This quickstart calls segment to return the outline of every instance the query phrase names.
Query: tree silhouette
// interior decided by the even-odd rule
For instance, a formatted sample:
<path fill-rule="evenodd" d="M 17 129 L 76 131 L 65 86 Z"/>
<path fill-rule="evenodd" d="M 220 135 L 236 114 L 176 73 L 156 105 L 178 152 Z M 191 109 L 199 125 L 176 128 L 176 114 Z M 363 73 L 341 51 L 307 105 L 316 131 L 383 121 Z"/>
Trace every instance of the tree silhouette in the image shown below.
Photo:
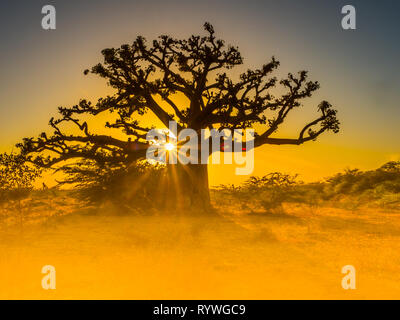
<path fill-rule="evenodd" d="M 23 221 L 23 212 L 21 202 L 23 199 L 28 197 L 33 187 L 34 182 L 41 174 L 41 169 L 34 166 L 27 165 L 24 157 L 20 155 L 11 153 L 12 154 L 4 153 L 0 155 L 0 202 L 7 202 L 13 204 L 16 210 L 18 211 L 20 224 L 22 227 Z"/>
<path fill-rule="evenodd" d="M 85 70 L 85 74 L 92 73 L 105 78 L 110 86 L 116 90 L 114 95 L 99 99 L 95 104 L 83 99 L 76 106 L 59 108 L 60 118 L 56 120 L 52 118 L 49 123 L 55 132 L 50 136 L 43 132 L 38 138 L 26 138 L 19 146 L 28 160 L 42 167 L 52 167 L 58 163 L 75 158 L 83 158 L 99 163 L 109 163 L 113 165 L 133 163 L 144 158 L 149 144 L 145 137 L 150 128 L 141 124 L 139 120 L 141 115 L 150 112 L 168 128 L 169 121 L 177 121 L 178 131 L 190 127 L 198 132 L 204 128 L 227 129 L 243 129 L 255 126 L 260 128 L 253 139 L 255 147 L 267 144 L 281 145 L 285 144 L 298 145 L 315 139 L 325 131 L 339 132 L 339 122 L 336 117 L 336 112 L 327 101 L 322 101 L 318 106 L 319 116 L 304 126 L 296 138 L 281 138 L 274 135 L 291 110 L 299 108 L 303 99 L 311 96 L 319 87 L 319 82 L 307 81 L 307 71 L 301 71 L 296 75 L 289 73 L 287 77 L 279 81 L 272 74 L 280 64 L 274 57 L 260 68 L 246 71 L 236 79 L 229 75 L 229 70 L 243 63 L 243 59 L 237 47 L 225 45 L 224 41 L 216 38 L 212 25 L 205 23 L 206 36 L 192 36 L 187 39 L 175 39 L 166 35 L 161 36 L 150 45 L 140 35 L 131 45 L 125 44 L 118 48 L 103 49 L 104 62 L 96 65 L 90 70 Z M 171 167 L 175 181 L 167 186 L 168 190 L 173 190 L 179 199 L 192 205 L 208 206 L 209 198 L 207 164 L 190 164 L 185 166 L 177 164 Z M 110 135 L 93 133 L 81 116 L 96 116 L 106 112 L 117 114 L 117 120 L 104 124 L 109 129 L 121 129 L 127 137 L 123 139 Z M 61 128 L 61 123 L 72 123 L 81 134 L 65 134 Z M 279 87 L 284 89 L 285 93 L 278 96 L 272 90 Z M 181 104 L 183 96 L 186 102 Z"/>

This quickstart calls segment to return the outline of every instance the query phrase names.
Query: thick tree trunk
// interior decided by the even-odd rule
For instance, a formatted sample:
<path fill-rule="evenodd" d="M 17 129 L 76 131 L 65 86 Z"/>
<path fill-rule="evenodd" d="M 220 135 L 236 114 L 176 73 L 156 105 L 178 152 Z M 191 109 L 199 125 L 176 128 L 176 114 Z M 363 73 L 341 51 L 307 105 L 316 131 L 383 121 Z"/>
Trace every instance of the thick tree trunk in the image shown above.
<path fill-rule="evenodd" d="M 179 164 L 169 164 L 167 167 L 167 181 L 168 179 L 165 202 L 169 208 L 170 207 L 182 209 L 189 213 L 196 211 L 200 211 L 209 212 L 211 209 L 208 179 L 208 169 L 206 164 L 190 164 L 184 165 L 177 163 Z"/>

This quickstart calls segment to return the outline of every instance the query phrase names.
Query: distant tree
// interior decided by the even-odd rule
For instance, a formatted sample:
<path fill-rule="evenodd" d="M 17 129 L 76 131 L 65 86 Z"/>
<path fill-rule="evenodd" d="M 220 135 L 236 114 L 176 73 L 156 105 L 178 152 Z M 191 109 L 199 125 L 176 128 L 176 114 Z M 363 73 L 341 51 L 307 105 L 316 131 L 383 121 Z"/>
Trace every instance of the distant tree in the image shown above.
<path fill-rule="evenodd" d="M 384 165 L 380 167 L 380 171 L 381 170 L 389 172 L 398 173 L 400 172 L 400 161 L 390 161 L 384 164 Z"/>
<path fill-rule="evenodd" d="M 0 155 L 0 202 L 9 202 L 14 203 L 19 214 L 20 222 L 22 225 L 23 215 L 21 201 L 28 196 L 33 188 L 33 183 L 41 174 L 41 169 L 35 166 L 26 164 L 24 157 L 18 154 L 12 154 L 4 153 Z"/>
<path fill-rule="evenodd" d="M 244 184 L 251 193 L 264 192 L 261 195 L 260 203 L 264 209 L 269 211 L 273 211 L 277 209 L 282 211 L 282 206 L 283 202 L 291 200 L 291 192 L 293 187 L 301 183 L 300 181 L 297 181 L 297 175 L 292 175 L 279 172 L 273 172 L 261 177 L 257 177 L 253 176 L 248 179 Z"/>
<path fill-rule="evenodd" d="M 279 187 L 288 187 L 294 185 L 298 183 L 297 180 L 298 174 L 292 175 L 279 172 L 273 172 L 261 177 L 252 176 L 247 180 L 245 182 L 245 186 L 250 188 L 265 189 Z"/>
<path fill-rule="evenodd" d="M 43 132 L 39 138 L 26 138 L 19 146 L 28 160 L 42 167 L 52 167 L 63 161 L 82 158 L 113 165 L 127 165 L 144 158 L 149 144 L 145 137 L 150 128 L 139 123 L 140 116 L 149 112 L 167 127 L 172 119 L 178 123 L 178 132 L 185 128 L 192 128 L 198 132 L 202 129 L 244 129 L 256 126 L 258 130 L 254 139 L 255 148 L 265 144 L 280 145 L 298 145 L 314 140 L 326 131 L 339 132 L 339 122 L 336 117 L 336 110 L 326 101 L 322 101 L 317 108 L 319 115 L 303 127 L 296 138 L 283 138 L 274 136 L 291 111 L 301 107 L 303 99 L 311 96 L 319 87 L 319 82 L 307 81 L 307 71 L 301 71 L 296 75 L 291 73 L 280 81 L 271 74 L 278 68 L 279 62 L 274 57 L 260 68 L 244 72 L 237 78 L 229 75 L 229 70 L 244 63 L 238 48 L 225 45 L 224 41 L 216 38 L 213 26 L 206 22 L 205 26 L 206 36 L 192 36 L 187 39 L 176 39 L 166 35 L 161 36 L 148 45 L 143 37 L 139 36 L 133 43 L 103 50 L 104 62 L 96 65 L 90 70 L 85 70 L 85 74 L 92 73 L 105 78 L 110 86 L 116 90 L 114 95 L 101 98 L 95 103 L 82 99 L 76 106 L 59 108 L 60 118 L 49 120 L 54 133 L 50 136 Z M 173 190 L 179 202 L 187 203 L 196 208 L 209 207 L 209 193 L 207 164 L 190 164 L 185 166 L 178 164 L 169 167 L 173 181 L 164 189 Z M 110 129 L 110 135 L 95 134 L 81 116 L 99 116 L 105 113 L 117 115 L 117 119 L 106 122 L 105 127 Z M 78 134 L 64 132 L 60 126 L 65 123 L 70 123 L 76 127 Z M 110 136 L 116 129 L 122 130 L 127 138 L 121 138 L 121 134 Z M 273 89 L 280 86 L 284 93 L 279 96 Z"/>

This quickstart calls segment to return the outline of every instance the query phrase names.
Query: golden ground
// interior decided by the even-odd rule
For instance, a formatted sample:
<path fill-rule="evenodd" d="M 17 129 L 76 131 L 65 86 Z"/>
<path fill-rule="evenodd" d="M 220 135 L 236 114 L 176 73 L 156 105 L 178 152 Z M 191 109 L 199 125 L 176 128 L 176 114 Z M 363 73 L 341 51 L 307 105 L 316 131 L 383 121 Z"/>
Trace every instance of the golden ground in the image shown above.
<path fill-rule="evenodd" d="M 381 212 L 373 209 L 355 211 L 290 205 L 285 207 L 285 213 L 273 214 L 248 213 L 232 208 L 218 208 L 223 218 L 186 217 L 158 215 L 129 216 L 74 214 L 50 218 L 43 223 L 9 226 L 4 225 L 0 234 L 0 299 L 350 299 L 369 299 L 400 298 L 400 214 L 395 212 Z M 45 290 L 41 288 L 42 267 L 48 264 L 56 267 L 56 290 Z M 351 264 L 356 268 L 356 290 L 344 290 L 341 285 L 343 266 Z"/>

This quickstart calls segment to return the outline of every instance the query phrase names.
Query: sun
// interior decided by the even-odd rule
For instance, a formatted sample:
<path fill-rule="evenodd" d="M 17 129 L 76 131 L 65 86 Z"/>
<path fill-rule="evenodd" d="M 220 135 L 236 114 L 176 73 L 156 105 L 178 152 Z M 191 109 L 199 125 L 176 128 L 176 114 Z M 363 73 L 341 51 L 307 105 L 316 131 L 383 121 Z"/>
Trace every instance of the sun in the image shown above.
<path fill-rule="evenodd" d="M 176 147 L 171 143 L 166 143 L 164 146 L 165 150 L 170 151 L 171 151 Z"/>

